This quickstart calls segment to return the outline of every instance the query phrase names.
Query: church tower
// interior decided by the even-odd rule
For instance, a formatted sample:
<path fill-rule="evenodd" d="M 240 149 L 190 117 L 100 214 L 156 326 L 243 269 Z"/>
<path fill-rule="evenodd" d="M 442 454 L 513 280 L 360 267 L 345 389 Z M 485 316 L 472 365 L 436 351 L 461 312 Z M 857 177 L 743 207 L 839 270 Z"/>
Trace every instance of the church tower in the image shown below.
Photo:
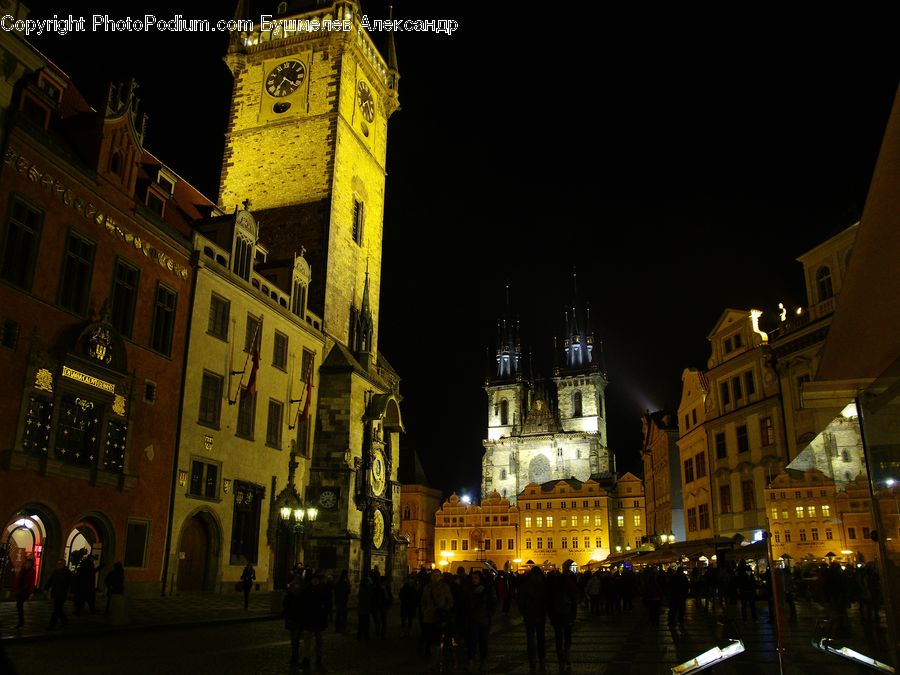
<path fill-rule="evenodd" d="M 605 408 L 605 389 L 608 383 L 606 375 L 602 352 L 595 344 L 590 317 L 590 307 L 586 303 L 583 309 L 578 306 L 576 277 L 573 272 L 573 302 L 565 314 L 562 347 L 562 363 L 554 367 L 554 380 L 557 390 L 560 421 L 565 431 L 580 431 L 598 434 L 598 439 L 601 445 L 607 444 Z"/>
<path fill-rule="evenodd" d="M 269 264 L 303 250 L 313 272 L 307 299 L 309 308 L 322 317 L 326 343 L 324 361 L 316 366 L 318 408 L 308 482 L 297 487 L 306 504 L 319 506 L 319 517 L 306 537 L 305 564 L 322 570 L 350 569 L 351 579 L 357 581 L 374 567 L 401 580 L 407 555 L 399 531 L 399 435 L 401 431 L 399 378 L 377 349 L 388 119 L 399 108 L 396 52 L 390 32 L 383 56 L 361 23 L 362 14 L 357 0 L 297 0 L 279 3 L 271 21 L 258 23 L 255 31 L 234 36 L 225 59 L 235 79 L 218 204 L 228 212 L 247 199 L 269 248 Z M 246 1 L 239 1 L 237 16 L 244 19 Z"/>

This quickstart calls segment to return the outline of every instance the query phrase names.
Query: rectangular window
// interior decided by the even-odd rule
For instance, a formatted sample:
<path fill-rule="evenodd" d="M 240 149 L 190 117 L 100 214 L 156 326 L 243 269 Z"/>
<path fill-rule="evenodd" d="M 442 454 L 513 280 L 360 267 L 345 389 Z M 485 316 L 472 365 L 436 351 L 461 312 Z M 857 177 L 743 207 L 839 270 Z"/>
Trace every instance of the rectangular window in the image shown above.
<path fill-rule="evenodd" d="M 525 519 L 525 526 L 526 528 L 530 528 L 532 524 L 532 520 L 531 516 L 526 516 Z"/>
<path fill-rule="evenodd" d="M 684 460 L 684 474 L 685 484 L 691 483 L 694 479 L 693 464 L 693 459 Z"/>
<path fill-rule="evenodd" d="M 564 550 L 568 548 L 568 538 L 564 535 L 561 540 L 561 546 Z"/>
<path fill-rule="evenodd" d="M 546 504 L 546 508 L 549 510 L 553 509 L 552 508 L 552 502 L 548 501 Z"/>
<path fill-rule="evenodd" d="M 283 403 L 270 399 L 268 409 L 266 444 L 271 447 L 280 448 L 283 422 Z"/>
<path fill-rule="evenodd" d="M 352 234 L 353 240 L 357 245 L 362 245 L 364 230 L 364 204 L 361 200 L 354 198 L 353 202 L 352 223 Z"/>
<path fill-rule="evenodd" d="M 720 389 L 721 403 L 723 407 L 730 405 L 731 400 L 730 395 L 730 391 L 727 382 L 720 382 Z"/>
<path fill-rule="evenodd" d="M 238 408 L 238 416 L 236 430 L 236 435 L 240 437 L 252 440 L 254 429 L 256 394 L 245 395 L 245 388 L 242 387 L 239 395 Z"/>
<path fill-rule="evenodd" d="M 819 541 L 819 535 L 818 528 L 813 528 L 812 527 L 811 532 L 812 541 Z"/>
<path fill-rule="evenodd" d="M 856 529 L 853 527 L 848 527 L 848 538 L 853 540 L 857 540 Z"/>
<path fill-rule="evenodd" d="M 546 526 L 549 528 L 553 527 L 553 517 L 551 516 L 547 516 L 546 519 Z"/>
<path fill-rule="evenodd" d="M 112 293 L 111 312 L 111 323 L 123 336 L 131 337 L 132 333 L 134 314 L 137 296 L 139 276 L 138 269 L 118 259 L 115 270 Z"/>
<path fill-rule="evenodd" d="M 697 531 L 698 527 L 697 518 L 697 509 L 693 507 L 688 509 L 688 531 L 693 532 Z"/>
<path fill-rule="evenodd" d="M 828 505 L 822 505 L 821 510 L 823 518 L 824 517 L 830 517 L 830 506 Z"/>
<path fill-rule="evenodd" d="M 314 359 L 315 355 L 313 352 L 303 348 L 300 376 L 300 382 L 307 383 L 309 378 L 313 376 Z"/>
<path fill-rule="evenodd" d="M 582 517 L 582 526 L 588 526 L 590 522 L 590 516 L 585 513 Z M 601 515 L 595 515 L 595 526 L 599 526 L 601 521 Z"/>
<path fill-rule="evenodd" d="M 706 470 L 705 453 L 701 452 L 695 456 L 694 460 L 694 464 L 695 468 L 696 478 L 702 478 L 706 476 Z"/>
<path fill-rule="evenodd" d="M 31 207 L 17 197 L 13 197 L 3 249 L 3 256 L 0 262 L 0 277 L 21 288 L 31 290 L 39 246 L 43 216 L 42 212 Z"/>
<path fill-rule="evenodd" d="M 745 511 L 755 509 L 755 503 L 753 480 L 746 480 L 742 482 L 742 496 L 743 508 Z"/>
<path fill-rule="evenodd" d="M 258 350 L 261 342 L 260 320 L 248 313 L 246 323 L 244 352 L 251 353 Z"/>
<path fill-rule="evenodd" d="M 807 540 L 806 530 L 802 528 L 799 531 L 799 541 L 802 542 L 806 542 Z"/>
<path fill-rule="evenodd" d="M 634 500 L 633 503 L 633 508 L 640 508 L 640 501 L 638 500 Z"/>
<path fill-rule="evenodd" d="M 600 549 L 602 545 L 602 541 L 601 537 L 595 537 L 595 547 Z M 585 546 L 586 548 L 589 544 L 589 538 L 585 536 Z"/>
<path fill-rule="evenodd" d="M 532 550 L 532 542 L 531 538 L 526 538 L 525 541 L 525 548 L 528 550 Z"/>
<path fill-rule="evenodd" d="M 805 512 L 803 507 L 801 506 L 796 506 L 795 509 L 796 518 L 800 519 L 804 518 Z"/>
<path fill-rule="evenodd" d="M 787 520 L 789 516 L 789 514 L 788 510 L 784 509 L 782 509 L 781 513 L 781 517 L 783 520 Z"/>
<path fill-rule="evenodd" d="M 720 432 L 715 434 L 715 439 L 716 455 L 717 459 L 727 459 L 727 451 L 726 440 L 724 432 Z"/>
<path fill-rule="evenodd" d="M 750 449 L 748 433 L 746 425 L 741 425 L 736 428 L 738 451 L 739 453 L 748 452 Z"/>
<path fill-rule="evenodd" d="M 699 529 L 710 529 L 710 521 L 709 504 L 702 504 L 698 506 L 699 524 Z"/>
<path fill-rule="evenodd" d="M 507 542 L 507 546 L 508 550 L 513 550 L 514 548 L 514 539 L 510 538 Z"/>
<path fill-rule="evenodd" d="M 287 366 L 288 342 L 288 337 L 280 332 L 276 331 L 274 332 L 273 349 L 273 357 L 272 364 L 273 366 L 282 370 L 286 370 Z"/>
<path fill-rule="evenodd" d="M 697 423 L 697 412 L 696 408 L 691 411 L 692 421 L 692 422 L 695 426 Z"/>
<path fill-rule="evenodd" d="M 234 487 L 234 502 L 233 521 L 230 554 L 230 565 L 243 565 L 258 562 L 259 536 L 261 512 L 261 503 L 265 494 L 265 489 L 261 486 L 235 480 Z"/>
<path fill-rule="evenodd" d="M 833 532 L 832 528 L 828 527 L 826 528 L 825 529 L 825 534 L 826 540 L 832 540 L 833 538 Z"/>
<path fill-rule="evenodd" d="M 778 520 L 778 509 L 774 507 L 771 510 L 771 517 L 773 521 Z"/>
<path fill-rule="evenodd" d="M 869 539 L 870 537 L 870 531 L 868 527 L 862 527 L 862 535 L 863 539 Z"/>
<path fill-rule="evenodd" d="M 552 536 L 547 538 L 547 547 L 548 549 L 552 549 L 554 548 L 553 544 L 553 540 Z"/>
<path fill-rule="evenodd" d="M 491 550 L 491 540 L 489 539 L 485 539 L 484 542 L 484 550 L 487 551 Z"/>
<path fill-rule="evenodd" d="M 146 568 L 146 555 L 148 548 L 149 522 L 128 519 L 126 531 L 126 537 L 123 564 L 125 568 Z"/>
<path fill-rule="evenodd" d="M 784 535 L 784 537 L 785 543 L 789 543 L 792 541 L 792 537 L 791 532 L 790 530 L 785 530 Z"/>
<path fill-rule="evenodd" d="M 204 371 L 201 387 L 199 416 L 198 417 L 198 423 L 218 428 L 220 423 L 220 416 L 222 395 L 223 377 L 211 372 Z"/>
<path fill-rule="evenodd" d="M 755 383 L 754 376 L 752 371 L 747 371 L 744 375 L 745 390 L 748 397 L 752 396 L 755 392 Z"/>
<path fill-rule="evenodd" d="M 227 300 L 215 294 L 211 294 L 209 319 L 207 332 L 211 335 L 227 342 L 228 336 L 228 325 L 230 313 L 230 302 Z"/>
<path fill-rule="evenodd" d="M 468 543 L 469 543 L 468 539 L 465 539 L 461 541 L 463 551 L 467 551 L 468 549 Z"/>
<path fill-rule="evenodd" d="M 157 285 L 150 339 L 150 348 L 167 356 L 171 354 L 177 298 L 176 292 L 159 283 Z"/>
<path fill-rule="evenodd" d="M 641 523 L 641 518 L 640 514 L 634 514 L 633 517 L 633 521 L 634 527 L 640 527 Z"/>
<path fill-rule="evenodd" d="M 807 506 L 807 514 L 809 518 L 815 518 L 816 516 L 816 508 L 814 505 L 811 505 Z"/>
<path fill-rule="evenodd" d="M 189 494 L 195 496 L 210 498 L 216 498 L 218 495 L 218 480 L 219 466 L 213 463 L 209 463 L 201 460 L 192 460 L 191 470 Z"/>
<path fill-rule="evenodd" d="M 447 547 L 446 542 L 448 540 L 440 540 L 440 547 L 442 551 L 446 551 L 447 550 L 446 545 Z"/>
<path fill-rule="evenodd" d="M 543 547 L 543 538 L 541 537 L 537 537 L 537 549 L 542 549 Z"/>
<path fill-rule="evenodd" d="M 566 528 L 568 525 L 568 519 L 567 517 L 563 517 L 561 518 L 561 522 L 560 524 L 562 528 Z"/>
<path fill-rule="evenodd" d="M 496 539 L 495 544 L 495 550 L 502 550 L 502 539 Z"/>
<path fill-rule="evenodd" d="M 531 503 L 525 503 L 525 510 L 531 510 Z"/>
<path fill-rule="evenodd" d="M 781 542 L 781 536 L 779 531 L 775 531 L 774 534 L 774 540 L 776 544 L 780 544 Z"/>
<path fill-rule="evenodd" d="M 742 400 L 743 396 L 741 381 L 740 377 L 734 377 L 732 380 L 732 387 L 734 400 L 737 401 Z"/>
<path fill-rule="evenodd" d="M 450 550 L 455 552 L 458 548 L 458 540 L 451 540 L 451 546 Z"/>
<path fill-rule="evenodd" d="M 719 491 L 720 507 L 721 513 L 725 514 L 732 513 L 731 485 L 719 485 Z"/>
<path fill-rule="evenodd" d="M 77 314 L 82 315 L 86 314 L 89 299 L 94 255 L 94 244 L 74 233 L 70 233 L 67 238 L 66 249 L 60 281 L 59 298 L 59 305 Z"/>
<path fill-rule="evenodd" d="M 620 528 L 624 527 L 624 515 L 617 515 L 617 526 Z"/>
<path fill-rule="evenodd" d="M 761 442 L 763 446 L 769 446 L 775 443 L 775 435 L 773 421 L 771 417 L 765 417 L 760 420 L 760 430 Z"/>
<path fill-rule="evenodd" d="M 542 516 L 538 516 L 537 518 L 536 516 L 536 526 L 539 527 L 543 527 L 543 518 Z"/>

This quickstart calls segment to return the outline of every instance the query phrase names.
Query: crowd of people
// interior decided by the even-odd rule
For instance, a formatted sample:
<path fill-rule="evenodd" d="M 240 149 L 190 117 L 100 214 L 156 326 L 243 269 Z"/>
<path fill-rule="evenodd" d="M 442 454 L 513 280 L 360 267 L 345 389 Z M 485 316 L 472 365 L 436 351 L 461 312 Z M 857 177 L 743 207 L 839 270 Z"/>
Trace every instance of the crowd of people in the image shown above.
<path fill-rule="evenodd" d="M 64 608 L 71 595 L 73 601 L 75 615 L 84 614 L 86 609 L 92 614 L 100 614 L 96 606 L 97 586 L 96 582 L 100 572 L 96 565 L 94 555 L 74 555 L 68 564 L 62 557 L 56 561 L 55 569 L 47 578 L 42 589 L 38 588 L 37 583 L 35 559 L 30 556 L 24 560 L 22 566 L 14 578 L 11 591 L 16 603 L 18 622 L 15 628 L 20 629 L 25 626 L 25 604 L 37 591 L 42 590 L 50 597 L 53 604 L 53 609 L 48 628 L 53 629 L 60 623 L 63 627 L 69 622 Z M 116 562 L 113 567 L 105 576 L 106 600 L 105 614 L 109 614 L 114 595 L 124 595 L 125 574 L 122 562 Z"/>

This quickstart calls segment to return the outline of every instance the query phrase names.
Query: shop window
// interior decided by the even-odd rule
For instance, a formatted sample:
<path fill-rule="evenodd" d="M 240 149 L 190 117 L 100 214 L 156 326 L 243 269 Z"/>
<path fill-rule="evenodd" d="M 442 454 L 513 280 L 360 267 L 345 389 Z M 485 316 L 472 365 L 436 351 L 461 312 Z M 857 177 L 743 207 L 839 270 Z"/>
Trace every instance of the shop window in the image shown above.
<path fill-rule="evenodd" d="M 101 406 L 93 401 L 71 394 L 61 396 L 59 421 L 57 427 L 55 457 L 67 463 L 86 467 L 94 465 L 99 453 L 99 445 Z"/>
<path fill-rule="evenodd" d="M 108 471 L 115 473 L 122 473 L 124 470 L 126 446 L 127 425 L 112 420 L 107 423 L 107 429 L 104 454 L 104 468 Z"/>
<path fill-rule="evenodd" d="M 31 396 L 25 418 L 25 425 L 23 439 L 23 449 L 27 453 L 39 456 L 46 456 L 48 451 L 53 404 L 50 400 L 41 397 Z"/>

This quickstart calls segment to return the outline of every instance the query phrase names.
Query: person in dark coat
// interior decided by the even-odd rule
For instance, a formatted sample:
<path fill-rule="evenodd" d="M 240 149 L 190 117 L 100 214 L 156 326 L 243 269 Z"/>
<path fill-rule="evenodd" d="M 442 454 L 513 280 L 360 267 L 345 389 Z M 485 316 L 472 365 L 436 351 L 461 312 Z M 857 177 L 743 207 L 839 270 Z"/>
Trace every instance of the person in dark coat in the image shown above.
<path fill-rule="evenodd" d="M 548 608 L 550 621 L 554 630 L 556 653 L 560 671 L 567 672 L 571 670 L 570 654 L 573 630 L 577 614 L 577 588 L 574 576 L 567 570 L 564 574 L 553 573 L 549 579 Z"/>
<path fill-rule="evenodd" d="M 351 587 L 347 570 L 343 570 L 338 581 L 334 586 L 335 620 L 335 628 L 336 632 L 343 633 L 346 629 L 349 599 L 351 592 Z"/>
<path fill-rule="evenodd" d="M 357 640 L 368 640 L 370 636 L 370 616 L 372 611 L 373 599 L 373 591 L 371 582 L 369 577 L 365 576 L 361 579 L 358 594 L 358 604 L 357 609 L 358 619 Z"/>
<path fill-rule="evenodd" d="M 252 564 L 248 562 L 244 569 L 240 578 L 241 588 L 243 592 L 244 600 L 244 608 L 246 611 L 249 607 L 249 598 L 253 583 L 256 580 L 255 571 Z"/>
<path fill-rule="evenodd" d="M 105 613 L 108 616 L 110 612 L 110 607 L 113 595 L 123 595 L 125 578 L 124 570 L 122 562 L 116 562 L 113 568 L 106 576 L 105 580 L 107 599 Z"/>
<path fill-rule="evenodd" d="M 95 604 L 96 591 L 95 568 L 93 555 L 88 554 L 83 557 L 75 573 L 75 613 L 80 615 L 83 611 L 84 605 L 86 603 L 92 615 L 98 613 Z"/>
<path fill-rule="evenodd" d="M 686 602 L 689 592 L 689 580 L 682 566 L 678 566 L 667 580 L 667 587 L 669 598 L 669 602 L 668 623 L 670 627 L 677 624 L 684 629 L 685 621 Z"/>
<path fill-rule="evenodd" d="M 302 598 L 301 602 L 305 611 L 304 640 L 304 653 L 303 666 L 307 668 L 310 662 L 313 640 L 315 643 L 315 662 L 317 670 L 323 670 L 323 635 L 328 625 L 329 599 L 320 574 L 315 574 L 301 592 Z"/>
<path fill-rule="evenodd" d="M 418 593 L 415 582 L 415 578 L 410 574 L 405 581 L 399 593 L 401 620 L 401 637 L 411 636 L 412 632 L 413 621 L 416 616 L 418 608 Z"/>
<path fill-rule="evenodd" d="M 543 672 L 546 667 L 546 645 L 545 628 L 547 613 L 547 598 L 545 578 L 541 568 L 534 566 L 521 582 L 517 592 L 517 602 L 525 624 L 528 656 L 530 669 L 530 673 L 534 674 L 538 663 Z"/>
<path fill-rule="evenodd" d="M 488 653 L 488 640 L 492 616 L 496 602 L 496 596 L 495 591 L 486 580 L 480 570 L 476 569 L 472 571 L 468 591 L 468 616 L 467 623 L 469 631 L 467 641 L 469 672 L 473 670 L 477 653 L 479 671 L 483 670 Z"/>
<path fill-rule="evenodd" d="M 24 604 L 35 590 L 36 577 L 35 566 L 35 561 L 33 557 L 28 557 L 24 562 L 22 567 L 17 575 L 14 583 L 13 590 L 16 600 L 16 606 L 18 617 L 17 629 L 24 627 L 25 621 Z"/>
<path fill-rule="evenodd" d="M 757 583 L 752 571 L 746 562 L 742 561 L 739 566 L 736 577 L 737 585 L 741 606 L 742 620 L 747 621 L 747 610 L 749 609 L 753 621 L 757 621 L 756 607 Z"/>
<path fill-rule="evenodd" d="M 44 589 L 49 593 L 53 603 L 53 611 L 49 623 L 49 628 L 52 629 L 56 626 L 57 622 L 61 622 L 63 626 L 69 624 L 64 610 L 64 606 L 69 594 L 73 579 L 72 575 L 65 563 L 64 559 L 58 559 L 55 570 L 53 571 Z"/>
<path fill-rule="evenodd" d="M 283 614 L 285 621 L 285 627 L 289 632 L 291 644 L 291 653 L 290 664 L 296 667 L 299 663 L 299 645 L 305 625 L 306 615 L 301 577 L 297 574 L 290 583 L 283 601 Z"/>
<path fill-rule="evenodd" d="M 386 639 L 388 612 L 393 602 L 388 580 L 383 576 L 373 574 L 372 593 L 372 615 L 374 620 L 376 637 Z"/>

